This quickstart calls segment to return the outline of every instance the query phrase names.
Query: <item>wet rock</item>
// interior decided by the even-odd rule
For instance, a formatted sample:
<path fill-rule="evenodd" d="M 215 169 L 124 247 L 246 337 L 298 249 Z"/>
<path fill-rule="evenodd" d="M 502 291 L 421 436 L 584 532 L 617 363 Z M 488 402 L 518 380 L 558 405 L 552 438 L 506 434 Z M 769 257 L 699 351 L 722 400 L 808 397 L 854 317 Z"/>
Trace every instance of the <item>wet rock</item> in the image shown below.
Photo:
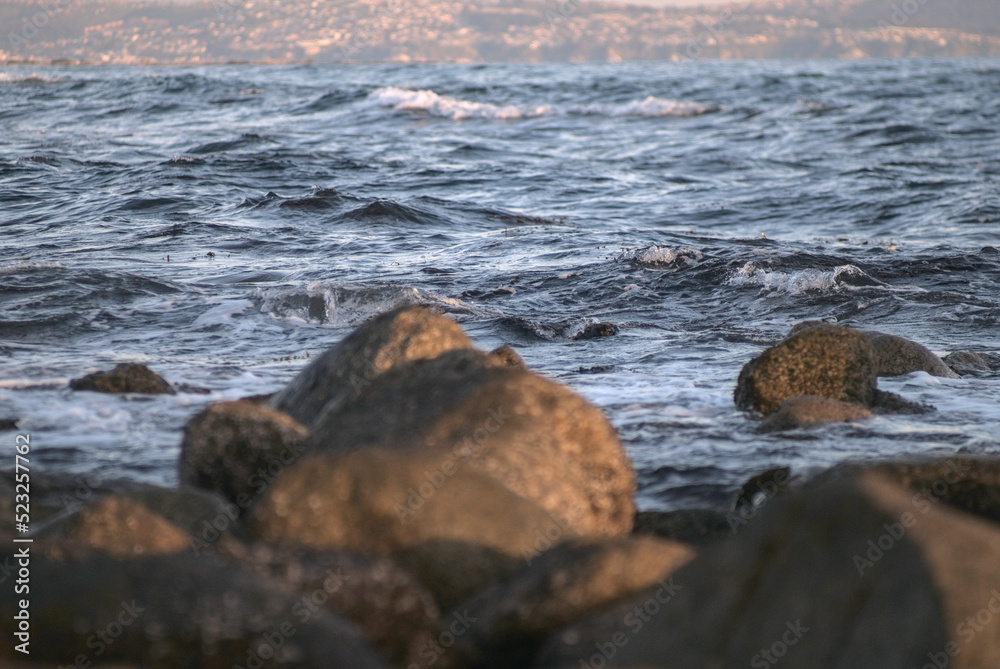
<path fill-rule="evenodd" d="M 391 557 L 411 571 L 443 607 L 454 605 L 523 564 L 524 559 L 576 534 L 568 521 L 551 516 L 533 502 L 517 496 L 493 478 L 478 472 L 461 459 L 439 454 L 404 453 L 372 448 L 347 454 L 309 454 L 281 475 L 252 510 L 250 534 L 258 539 L 276 542 L 291 542 L 321 549 L 342 549 L 366 555 Z"/>
<path fill-rule="evenodd" d="M 12 418 L 0 418 L 0 431 L 12 431 L 18 429 L 18 419 Z"/>
<path fill-rule="evenodd" d="M 867 462 L 851 462 L 843 463 L 821 473 L 812 479 L 810 485 L 822 485 L 830 481 L 870 473 L 883 477 L 914 492 L 913 503 L 922 506 L 941 502 L 1000 524 L 1000 458 L 985 456 L 952 456 L 947 458 L 928 458 L 909 461 Z"/>
<path fill-rule="evenodd" d="M 874 348 L 878 363 L 878 375 L 883 377 L 903 375 L 918 371 L 924 371 L 934 376 L 953 378 L 959 378 L 938 356 L 922 345 L 902 337 L 874 331 L 865 331 Z"/>
<path fill-rule="evenodd" d="M 707 548 L 695 560 L 672 575 L 673 592 L 658 598 L 652 589 L 621 606 L 553 636 L 536 667 L 577 669 L 597 658 L 605 667 L 643 667 L 770 666 L 779 655 L 783 667 L 923 667 L 929 662 L 951 662 L 955 657 L 966 667 L 1000 666 L 1000 633 L 975 621 L 992 610 L 1000 610 L 1000 528 L 942 505 L 922 507 L 913 503 L 913 492 L 869 473 L 818 488 L 791 492 L 778 498 L 730 542 Z"/>
<path fill-rule="evenodd" d="M 107 393 L 172 394 L 176 394 L 175 390 L 160 376 L 144 365 L 136 363 L 123 363 L 116 365 L 111 371 L 99 371 L 71 381 L 70 388 L 79 391 L 91 391 Z"/>
<path fill-rule="evenodd" d="M 406 306 L 380 315 L 367 322 L 342 341 L 324 352 L 269 401 L 270 407 L 286 412 L 304 425 L 310 426 L 328 405 L 335 406 L 356 396 L 381 374 L 402 362 L 433 358 L 447 351 L 472 348 L 472 343 L 454 320 L 418 306 Z"/>
<path fill-rule="evenodd" d="M 812 395 L 791 398 L 783 402 L 777 411 L 763 420 L 759 428 L 764 431 L 778 431 L 809 427 L 834 422 L 849 422 L 871 418 L 875 415 L 867 408 L 859 404 L 844 402 L 829 398 Z"/>
<path fill-rule="evenodd" d="M 166 669 L 172 667 L 336 667 L 364 669 L 382 669 L 386 667 L 356 629 L 332 611 L 320 608 L 306 620 L 294 613 L 300 597 L 232 564 L 185 554 L 121 560 L 99 555 L 67 563 L 33 554 L 31 565 L 31 659 L 38 662 L 112 665 L 116 663 Z M 10 642 L 0 646 L 0 665 L 23 657 Z M 14 611 L 14 588 L 0 588 L 0 603 L 5 611 Z M 7 614 L 0 621 L 0 634 L 12 640 L 16 621 Z M 12 559 L 12 548 L 4 547 L 3 559 Z"/>
<path fill-rule="evenodd" d="M 1000 354 L 984 352 L 958 351 L 947 355 L 943 360 L 953 371 L 962 376 L 978 376 L 991 375 L 1000 372 Z"/>
<path fill-rule="evenodd" d="M 518 668 L 528 666 L 539 646 L 555 631 L 615 604 L 659 582 L 694 557 L 694 550 L 680 543 L 665 541 L 652 537 L 634 537 L 598 543 L 575 541 L 565 543 L 541 555 L 529 565 L 456 608 L 463 616 L 475 621 L 466 634 L 459 636 L 456 651 L 468 665 L 483 668 Z"/>
<path fill-rule="evenodd" d="M 648 534 L 696 546 L 708 545 L 731 537 L 733 533 L 725 513 L 714 509 L 683 509 L 665 512 L 645 511 L 636 513 L 633 535 Z"/>
<path fill-rule="evenodd" d="M 138 501 L 122 496 L 113 495 L 101 498 L 68 517 L 61 518 L 40 528 L 37 535 L 39 539 L 50 540 L 57 538 L 65 538 L 115 557 L 123 559 L 144 556 L 176 553 L 190 549 L 191 545 L 188 535 L 176 525 Z"/>
<path fill-rule="evenodd" d="M 880 390 L 876 390 L 869 408 L 876 414 L 903 414 L 916 415 L 933 412 L 935 407 L 925 404 L 913 402 L 893 393 Z"/>
<path fill-rule="evenodd" d="M 463 467 L 488 475 L 522 497 L 533 501 L 554 516 L 565 517 L 573 513 L 573 529 L 583 535 L 624 536 L 630 532 L 633 515 L 634 472 L 615 432 L 601 411 L 571 390 L 531 372 L 499 363 L 495 358 L 474 350 L 451 351 L 433 359 L 401 364 L 384 373 L 356 399 L 326 413 L 315 425 L 307 447 L 313 450 L 341 452 L 379 446 L 402 452 L 425 452 L 463 461 Z"/>
<path fill-rule="evenodd" d="M 788 489 L 792 478 L 791 469 L 787 466 L 769 469 L 751 477 L 744 483 L 733 502 L 732 511 L 739 513 L 751 508 L 761 507 L 765 503 Z"/>
<path fill-rule="evenodd" d="M 613 336 L 619 332 L 619 328 L 615 324 L 608 322 L 592 322 L 586 324 L 580 332 L 570 337 L 575 340 L 588 339 L 595 339 Z"/>
<path fill-rule="evenodd" d="M 388 559 L 363 557 L 341 552 L 317 551 L 299 547 L 259 543 L 249 546 L 234 544 L 229 547 L 226 557 L 272 581 L 276 582 L 301 595 L 293 611 L 301 619 L 325 607 L 335 611 L 356 625 L 372 647 L 396 667 L 422 666 L 421 650 L 430 647 L 438 637 L 438 620 L 440 613 L 431 595 L 421 587 L 412 575 Z M 446 669 L 452 665 L 440 661 L 434 665 Z"/>
<path fill-rule="evenodd" d="M 297 460 L 304 451 L 304 443 L 309 434 L 309 430 L 287 414 L 263 404 L 246 401 L 215 403 L 192 418 L 185 426 L 179 465 L 180 480 L 191 485 L 218 492 L 242 508 L 248 508 L 264 489 L 268 481 Z"/>

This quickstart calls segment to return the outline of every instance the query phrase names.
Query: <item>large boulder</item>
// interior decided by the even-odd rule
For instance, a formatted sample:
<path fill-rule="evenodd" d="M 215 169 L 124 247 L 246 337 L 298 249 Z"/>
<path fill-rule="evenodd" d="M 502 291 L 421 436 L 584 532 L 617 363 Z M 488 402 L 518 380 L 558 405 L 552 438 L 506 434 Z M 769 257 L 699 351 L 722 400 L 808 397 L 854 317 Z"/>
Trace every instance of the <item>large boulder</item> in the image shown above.
<path fill-rule="evenodd" d="M 308 429 L 286 413 L 256 402 L 243 400 L 232 402 L 222 402 L 211 405 L 193 417 L 185 426 L 179 463 L 179 475 L 182 482 L 217 492 L 242 508 L 248 508 L 274 477 L 300 457 L 309 433 Z"/>
<path fill-rule="evenodd" d="M 422 664 L 421 650 L 425 652 L 437 639 L 440 612 L 432 596 L 422 588 L 411 574 L 388 559 L 364 557 L 342 552 L 312 550 L 287 544 L 256 543 L 251 545 L 230 544 L 224 552 L 225 557 L 271 581 L 279 583 L 301 595 L 294 612 L 301 618 L 309 617 L 318 610 L 329 608 L 356 625 L 372 647 L 394 666 L 405 667 Z M 449 666 L 440 662 L 435 665 L 445 669 Z"/>
<path fill-rule="evenodd" d="M 876 390 L 877 361 L 873 347 L 865 334 L 856 330 L 824 324 L 802 329 L 747 363 L 740 373 L 735 394 L 736 405 L 741 408 L 757 410 L 766 415 L 776 412 L 784 401 L 797 396 L 814 395 L 862 405 L 871 404 Z"/>
<path fill-rule="evenodd" d="M 517 669 L 527 666 L 541 644 L 552 634 L 567 625 L 588 617 L 658 583 L 695 557 L 695 551 L 686 545 L 646 536 L 598 542 L 577 540 L 564 543 L 543 554 L 520 570 L 457 607 L 456 612 L 475 622 L 466 633 L 458 637 L 456 650 L 466 665 L 487 669 Z"/>
<path fill-rule="evenodd" d="M 491 356 L 472 350 L 450 351 L 434 359 L 401 364 L 383 374 L 353 401 L 343 403 L 336 411 L 327 411 L 315 425 L 308 446 L 313 450 L 347 452 L 378 446 L 401 452 L 433 452 L 444 458 L 461 459 L 465 467 L 496 479 L 513 492 L 538 504 L 554 516 L 571 516 L 575 532 L 586 535 L 623 536 L 629 534 L 634 513 L 634 472 L 612 426 L 597 408 L 567 388 L 520 367 L 512 367 Z"/>
<path fill-rule="evenodd" d="M 275 542 L 290 542 L 321 549 L 341 549 L 367 555 L 390 556 L 414 573 L 444 607 L 453 605 L 517 568 L 529 556 L 557 541 L 577 535 L 568 519 L 555 518 L 534 503 L 515 494 L 489 476 L 476 472 L 465 460 L 424 453 L 402 453 L 373 448 L 345 454 L 309 454 L 279 477 L 252 510 L 249 531 L 254 538 Z"/>
<path fill-rule="evenodd" d="M 763 420 L 760 427 L 764 431 L 777 431 L 800 428 L 806 428 L 833 422 L 851 422 L 875 417 L 874 412 L 861 405 L 842 401 L 826 397 L 809 395 L 790 398 L 782 403 L 777 411 Z"/>
<path fill-rule="evenodd" d="M 582 665 L 634 668 L 736 666 L 841 667 L 880 669 L 886 667 L 1000 667 L 1000 527 L 943 505 L 915 504 L 913 492 L 869 472 L 858 477 L 839 479 L 823 487 L 790 492 L 773 500 L 729 542 L 704 549 L 697 559 L 673 574 L 673 593 L 650 590 L 618 608 L 555 635 L 536 667 L 577 669 Z"/>
<path fill-rule="evenodd" d="M 878 366 L 878 376 L 897 376 L 922 371 L 934 376 L 954 378 L 959 376 L 935 354 L 922 345 L 899 336 L 873 331 L 864 331 L 875 350 Z"/>
<path fill-rule="evenodd" d="M 472 348 L 473 344 L 455 321 L 419 306 L 406 306 L 382 314 L 368 321 L 339 343 L 324 352 L 269 401 L 271 407 L 287 413 L 306 426 L 310 426 L 327 406 L 333 407 L 356 396 L 381 374 L 402 362 L 434 358 L 447 351 Z"/>
<path fill-rule="evenodd" d="M 68 562 L 48 558 L 31 548 L 30 658 L 36 663 L 113 666 L 131 664 L 158 669 L 181 667 L 274 667 L 380 669 L 387 667 L 353 626 L 328 609 L 315 610 L 307 619 L 297 613 L 300 596 L 231 564 L 186 553 L 124 560 L 98 555 Z M 0 632 L 8 642 L 0 645 L 0 665 L 26 657 L 15 650 L 17 598 L 13 587 L 0 588 Z M 12 559 L 19 546 L 4 545 L 2 557 Z"/>
<path fill-rule="evenodd" d="M 70 388 L 79 391 L 92 391 L 105 393 L 176 394 L 175 390 L 167 381 L 144 365 L 137 363 L 120 363 L 109 371 L 99 371 L 71 381 Z"/>

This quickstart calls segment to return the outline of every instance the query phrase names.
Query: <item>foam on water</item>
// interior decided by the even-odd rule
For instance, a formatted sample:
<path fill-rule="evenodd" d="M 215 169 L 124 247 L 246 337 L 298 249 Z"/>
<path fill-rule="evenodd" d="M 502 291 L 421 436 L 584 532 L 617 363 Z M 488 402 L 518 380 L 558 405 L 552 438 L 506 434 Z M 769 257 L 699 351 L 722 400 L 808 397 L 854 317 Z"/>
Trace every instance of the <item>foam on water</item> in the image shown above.
<path fill-rule="evenodd" d="M 634 100 L 623 103 L 602 103 L 572 106 L 569 110 L 574 113 L 615 117 L 635 116 L 640 117 L 689 117 L 701 115 L 721 110 L 719 106 L 704 104 L 692 101 L 678 100 L 659 98 L 651 95 L 641 100 Z"/>
<path fill-rule="evenodd" d="M 378 105 L 400 111 L 424 111 L 431 115 L 454 120 L 477 119 L 514 120 L 541 116 L 551 112 L 553 108 L 545 104 L 531 107 L 504 106 L 470 101 L 441 95 L 431 90 L 417 90 L 395 87 L 386 87 L 375 90 L 370 96 Z"/>
<path fill-rule="evenodd" d="M 829 270 L 805 269 L 788 272 L 764 269 L 754 262 L 748 262 L 726 281 L 728 285 L 739 287 L 746 286 L 760 286 L 763 290 L 784 292 L 796 295 L 818 291 L 827 291 L 860 286 L 871 287 L 881 283 L 872 279 L 861 269 L 853 265 L 842 265 Z"/>

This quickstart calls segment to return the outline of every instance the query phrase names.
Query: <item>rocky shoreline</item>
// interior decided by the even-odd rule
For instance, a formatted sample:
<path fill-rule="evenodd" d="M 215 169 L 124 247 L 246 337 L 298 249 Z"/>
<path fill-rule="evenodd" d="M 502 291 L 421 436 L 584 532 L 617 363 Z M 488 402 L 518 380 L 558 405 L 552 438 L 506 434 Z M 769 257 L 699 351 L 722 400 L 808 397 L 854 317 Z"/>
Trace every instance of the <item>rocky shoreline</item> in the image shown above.
<path fill-rule="evenodd" d="M 454 321 L 421 307 L 407 306 L 379 315 L 318 357 L 276 395 L 212 404 L 189 419 L 182 438 L 178 489 L 157 488 L 121 481 L 34 479 L 33 517 L 50 516 L 33 532 L 31 581 L 32 655 L 0 647 L 3 666 L 463 668 L 696 667 L 1000 667 L 1000 458 L 966 457 L 843 464 L 809 478 L 779 467 L 749 479 L 728 508 L 636 513 L 634 472 L 616 433 L 601 411 L 569 389 L 531 371 L 512 348 L 481 352 Z M 941 377 L 997 373 L 1000 360 L 995 354 L 958 352 L 941 359 L 921 345 L 893 336 L 807 321 L 742 368 L 733 399 L 767 431 L 801 429 L 830 421 L 862 421 L 884 413 L 922 413 L 934 409 L 878 389 L 877 378 L 921 371 Z M 75 391 L 171 393 L 171 385 L 141 365 L 123 365 L 73 382 Z M 13 613 L 13 545 L 6 536 L 0 603 Z M 12 534 L 14 491 L 0 481 L 1 536 Z M 0 625 L 9 640 L 17 629 L 11 612 Z"/>

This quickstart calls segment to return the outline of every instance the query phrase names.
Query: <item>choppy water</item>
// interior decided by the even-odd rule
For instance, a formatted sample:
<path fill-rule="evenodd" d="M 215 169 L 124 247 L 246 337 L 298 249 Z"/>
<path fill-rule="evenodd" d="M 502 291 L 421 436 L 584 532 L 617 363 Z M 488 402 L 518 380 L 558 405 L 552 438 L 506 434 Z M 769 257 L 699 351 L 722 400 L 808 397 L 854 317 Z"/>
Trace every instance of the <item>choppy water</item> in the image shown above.
<path fill-rule="evenodd" d="M 276 390 L 319 352 L 371 315 L 399 302 L 429 302 L 453 314 L 484 348 L 511 342 L 533 367 L 568 384 L 601 406 L 618 428 L 640 475 L 640 506 L 666 508 L 723 500 L 747 475 L 773 465 L 819 466 L 848 458 L 912 453 L 1000 452 L 1000 378 L 945 380 L 918 374 L 879 382 L 882 387 L 937 406 L 938 412 L 766 436 L 732 404 L 732 391 L 741 365 L 799 320 L 821 318 L 912 337 L 938 352 L 1000 349 L 1000 61 L 909 61 L 888 62 L 710 63 L 519 66 L 425 66 L 0 69 L 0 417 L 17 416 L 33 440 L 36 470 L 106 473 L 159 482 L 174 482 L 181 425 L 208 401 Z M 70 392 L 68 379 L 132 359 L 145 362 L 172 381 L 212 391 L 146 399 Z M 573 339 L 590 321 L 612 321 L 621 331 L 603 339 Z"/>

